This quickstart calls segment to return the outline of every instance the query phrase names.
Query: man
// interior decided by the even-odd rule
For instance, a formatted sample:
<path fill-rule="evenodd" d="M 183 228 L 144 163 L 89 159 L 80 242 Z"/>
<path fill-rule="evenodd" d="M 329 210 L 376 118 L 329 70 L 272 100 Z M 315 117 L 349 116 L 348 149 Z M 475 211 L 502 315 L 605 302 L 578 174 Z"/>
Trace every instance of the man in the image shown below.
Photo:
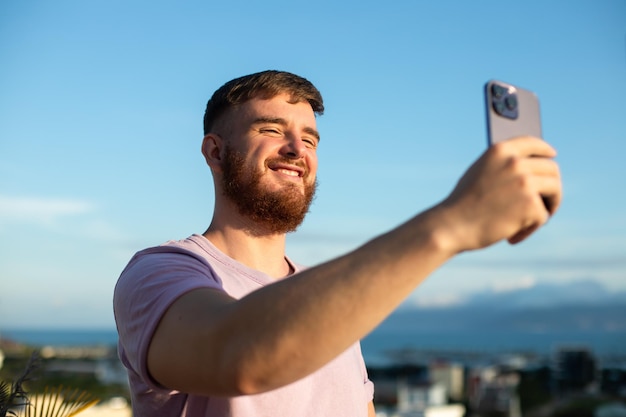
<path fill-rule="evenodd" d="M 448 199 L 352 252 L 313 268 L 305 269 L 285 257 L 285 234 L 296 229 L 306 214 L 316 189 L 317 153 L 320 138 L 316 128 L 316 115 L 324 111 L 321 95 L 309 81 L 287 72 L 267 71 L 235 79 L 217 90 L 207 105 L 202 152 L 214 176 L 215 210 L 206 233 L 137 253 L 119 278 L 113 299 L 120 341 L 120 356 L 130 375 L 134 416 L 373 416 L 373 387 L 366 374 L 358 342 L 387 317 L 430 273 L 460 252 L 482 248 L 504 239 L 516 244 L 544 224 L 559 206 L 562 191 L 554 150 L 539 138 L 517 138 L 493 146 L 468 170 Z"/>

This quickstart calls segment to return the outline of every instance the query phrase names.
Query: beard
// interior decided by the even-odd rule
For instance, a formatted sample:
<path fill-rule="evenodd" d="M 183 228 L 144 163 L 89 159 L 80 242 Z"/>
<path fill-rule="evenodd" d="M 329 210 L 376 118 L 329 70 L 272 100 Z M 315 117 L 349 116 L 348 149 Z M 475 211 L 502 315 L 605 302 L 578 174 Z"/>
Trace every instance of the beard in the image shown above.
<path fill-rule="evenodd" d="M 226 146 L 222 168 L 223 172 L 222 186 L 223 194 L 235 204 L 240 214 L 248 218 L 261 227 L 263 231 L 275 234 L 281 234 L 295 231 L 304 219 L 314 198 L 317 187 L 317 181 L 310 183 L 305 183 L 304 194 L 296 184 L 290 183 L 284 185 L 280 190 L 272 191 L 261 185 L 262 174 L 257 171 L 251 172 L 244 167 L 245 160 L 242 154 Z M 279 162 L 293 164 L 292 160 L 280 157 L 266 161 L 266 167 L 268 163 Z M 308 169 L 303 176 L 305 180 L 308 174 Z"/>

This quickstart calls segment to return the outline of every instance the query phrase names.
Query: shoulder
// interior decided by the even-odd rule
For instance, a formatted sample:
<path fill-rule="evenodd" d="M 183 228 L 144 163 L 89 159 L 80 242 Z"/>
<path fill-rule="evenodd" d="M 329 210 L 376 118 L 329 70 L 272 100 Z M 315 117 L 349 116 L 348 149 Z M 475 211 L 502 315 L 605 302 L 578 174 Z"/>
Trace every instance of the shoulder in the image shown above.
<path fill-rule="evenodd" d="M 113 293 L 113 309 L 121 346 L 124 346 L 124 356 L 134 370 L 147 378 L 145 367 L 145 357 L 154 330 L 168 308 L 182 295 L 194 290 L 204 288 L 223 290 L 220 279 L 216 275 L 206 257 L 202 255 L 201 250 L 194 249 L 192 243 L 186 240 L 180 241 L 171 241 L 161 245 L 142 250 L 134 255 L 119 277 Z"/>
<path fill-rule="evenodd" d="M 158 246 L 145 249 L 136 253 L 131 259 L 120 275 L 114 290 L 114 304 L 119 305 L 132 306 L 140 302 L 144 304 L 151 303 L 158 300 L 170 302 L 179 295 L 192 289 L 205 287 L 220 288 L 220 283 L 207 258 L 197 246 L 189 238 L 181 241 L 170 241 Z"/>
<path fill-rule="evenodd" d="M 137 274 L 144 275 L 148 273 L 157 272 L 171 271 L 176 268 L 186 266 L 191 268 L 195 267 L 200 270 L 205 270 L 211 266 L 205 252 L 201 246 L 199 241 L 195 235 L 190 237 L 182 240 L 170 240 L 160 245 L 144 249 L 134 254 L 121 274 L 120 279 Z"/>

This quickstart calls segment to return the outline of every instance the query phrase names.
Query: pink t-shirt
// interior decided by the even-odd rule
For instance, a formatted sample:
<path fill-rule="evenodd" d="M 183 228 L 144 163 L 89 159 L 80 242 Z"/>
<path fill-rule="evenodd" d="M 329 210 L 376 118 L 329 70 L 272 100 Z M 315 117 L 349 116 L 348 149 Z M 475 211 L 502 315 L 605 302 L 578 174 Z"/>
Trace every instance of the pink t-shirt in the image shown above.
<path fill-rule="evenodd" d="M 114 295 L 114 310 L 119 336 L 119 357 L 128 370 L 134 417 L 162 416 L 211 417 L 302 417 L 311 416 L 356 417 L 367 416 L 367 405 L 373 398 L 373 384 L 368 378 L 358 342 L 321 369 L 294 383 L 272 391 L 256 395 L 233 397 L 209 397 L 187 394 L 164 388 L 151 378 L 147 369 L 147 351 L 152 336 L 161 318 L 170 305 L 183 294 L 198 288 L 218 288 L 237 299 L 274 281 L 271 277 L 252 269 L 226 256 L 201 235 L 194 235 L 185 240 L 168 242 L 163 245 L 138 252 L 131 260 L 119 278 Z M 288 260 L 297 272 L 302 269 Z"/>

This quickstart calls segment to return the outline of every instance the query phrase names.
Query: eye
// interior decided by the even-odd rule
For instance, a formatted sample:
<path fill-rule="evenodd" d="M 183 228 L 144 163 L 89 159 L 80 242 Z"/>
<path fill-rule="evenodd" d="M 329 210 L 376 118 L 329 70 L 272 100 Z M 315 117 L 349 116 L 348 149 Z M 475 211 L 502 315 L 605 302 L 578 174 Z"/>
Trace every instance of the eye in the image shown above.
<path fill-rule="evenodd" d="M 308 148 L 316 149 L 318 144 L 316 139 L 306 137 L 302 139 L 306 144 Z"/>
<path fill-rule="evenodd" d="M 260 128 L 259 131 L 260 133 L 265 134 L 277 136 L 282 135 L 281 131 L 277 128 L 273 127 L 262 127 L 264 128 Z"/>

